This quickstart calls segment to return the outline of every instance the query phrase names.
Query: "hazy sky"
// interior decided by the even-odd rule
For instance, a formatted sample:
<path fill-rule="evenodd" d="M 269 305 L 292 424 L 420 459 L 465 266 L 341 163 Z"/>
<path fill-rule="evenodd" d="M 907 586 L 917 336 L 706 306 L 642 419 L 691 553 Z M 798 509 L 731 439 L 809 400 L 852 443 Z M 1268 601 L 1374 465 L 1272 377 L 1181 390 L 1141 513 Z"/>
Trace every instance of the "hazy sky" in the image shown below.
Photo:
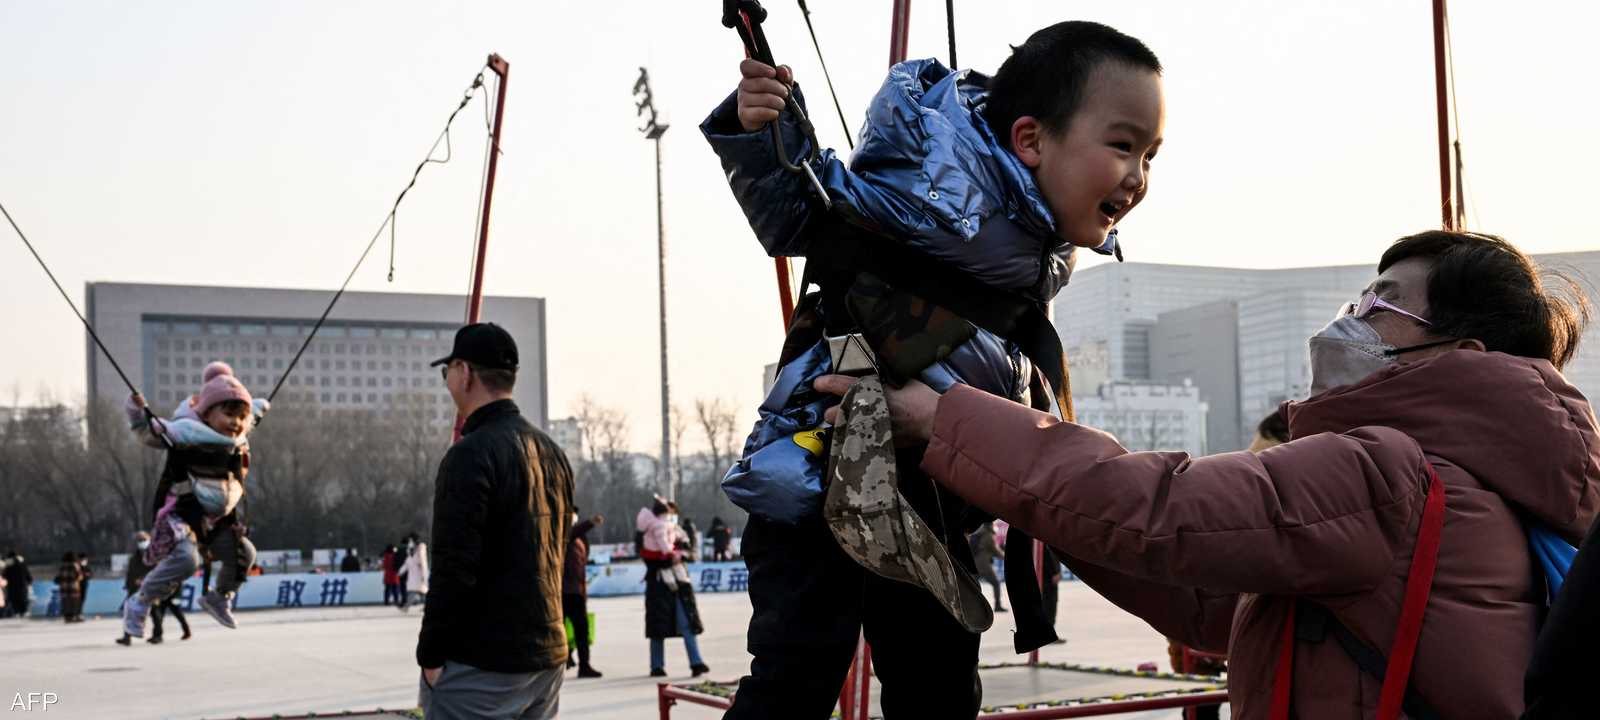
<path fill-rule="evenodd" d="M 734 401 L 753 420 L 762 365 L 774 359 L 782 335 L 772 275 L 696 125 L 736 82 L 740 45 L 712 0 L 657 2 L 29 2 L 0 0 L 0 196 L 77 300 L 89 280 L 335 289 L 489 51 L 512 63 L 486 285 L 489 293 L 548 298 L 551 416 L 564 416 L 580 393 L 628 411 L 640 450 L 658 443 L 654 174 L 651 145 L 638 134 L 630 90 L 640 64 L 650 67 L 658 104 L 673 124 L 664 141 L 673 393 L 682 407 L 715 395 Z M 1103 21 L 1146 41 L 1167 66 L 1168 134 L 1145 203 L 1122 224 L 1128 260 L 1260 267 L 1373 262 L 1387 241 L 1439 223 L 1429 2 L 1023 2 L 956 0 L 961 65 L 990 71 L 1033 30 L 1065 18 Z M 1474 228 L 1504 234 L 1532 253 L 1600 249 L 1590 172 L 1600 158 L 1592 133 L 1595 3 L 1456 2 L 1451 7 L 1471 215 Z M 380 249 L 352 285 L 366 291 L 465 293 L 482 149 L 482 108 L 474 104 L 457 124 L 454 163 L 429 168 L 400 211 L 398 269 L 391 285 Z M 84 393 L 84 333 L 8 227 L 0 227 L 1 386 L 72 399 Z M 848 118 L 857 123 L 888 59 L 889 0 L 810 0 L 817 29 Z M 823 142 L 844 145 L 795 3 L 771 0 L 767 32 L 775 52 L 807 86 Z M 913 2 L 911 57 L 946 56 L 943 2 Z"/>

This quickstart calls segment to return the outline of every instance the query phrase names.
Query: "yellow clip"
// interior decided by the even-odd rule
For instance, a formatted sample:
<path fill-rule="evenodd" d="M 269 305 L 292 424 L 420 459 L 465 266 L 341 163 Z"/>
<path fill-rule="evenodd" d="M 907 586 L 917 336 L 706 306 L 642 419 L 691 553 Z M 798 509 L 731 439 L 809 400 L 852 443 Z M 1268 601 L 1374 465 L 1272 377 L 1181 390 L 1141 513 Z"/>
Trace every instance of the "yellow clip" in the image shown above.
<path fill-rule="evenodd" d="M 796 433 L 792 438 L 796 445 L 806 450 L 814 456 L 820 457 L 823 451 L 823 439 L 822 441 L 823 430 L 818 429 Z"/>

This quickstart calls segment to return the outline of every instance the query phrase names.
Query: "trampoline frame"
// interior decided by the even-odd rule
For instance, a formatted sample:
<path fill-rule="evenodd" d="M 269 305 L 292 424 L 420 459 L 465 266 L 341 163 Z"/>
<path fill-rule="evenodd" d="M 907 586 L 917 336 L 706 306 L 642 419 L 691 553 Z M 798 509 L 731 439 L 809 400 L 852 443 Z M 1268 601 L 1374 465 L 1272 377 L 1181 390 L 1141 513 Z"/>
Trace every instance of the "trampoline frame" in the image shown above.
<path fill-rule="evenodd" d="M 981 664 L 979 670 L 1026 667 L 1050 669 L 1214 683 L 1222 689 L 1194 691 L 1173 690 L 1142 694 L 1124 694 L 1101 698 L 1068 699 L 1068 705 L 1021 704 L 1015 708 L 995 707 L 979 713 L 979 719 L 1028 720 L 1046 720 L 1117 715 L 1165 709 L 1186 708 L 1225 704 L 1229 701 L 1225 684 L 1210 676 L 1144 672 L 1108 668 L 1050 663 Z M 670 720 L 672 707 L 681 702 L 725 710 L 731 708 L 733 693 L 724 696 L 699 689 L 708 683 L 681 685 L 658 683 L 658 708 L 660 720 Z"/>

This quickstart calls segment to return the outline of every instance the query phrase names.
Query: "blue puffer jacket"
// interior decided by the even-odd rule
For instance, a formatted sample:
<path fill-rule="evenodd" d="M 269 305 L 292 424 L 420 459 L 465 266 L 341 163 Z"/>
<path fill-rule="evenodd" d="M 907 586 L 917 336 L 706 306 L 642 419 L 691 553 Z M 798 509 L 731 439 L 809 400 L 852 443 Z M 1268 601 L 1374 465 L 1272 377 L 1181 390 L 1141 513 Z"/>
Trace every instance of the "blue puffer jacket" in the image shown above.
<path fill-rule="evenodd" d="M 954 73 L 932 59 L 896 64 L 873 101 L 848 169 L 832 150 L 821 150 L 821 162 L 813 167 L 838 212 L 852 222 L 902 242 L 990 285 L 1041 302 L 1050 300 L 1067 282 L 1073 248 L 1056 237 L 1053 219 L 1029 170 L 996 140 L 976 110 L 985 98 L 988 77 L 972 72 Z M 750 512 L 789 524 L 820 510 L 825 459 L 814 431 L 821 427 L 823 411 L 838 399 L 816 394 L 810 382 L 831 370 L 825 343 L 820 343 L 783 367 L 737 462 L 722 483 L 731 501 Z M 805 256 L 814 201 L 809 181 L 778 166 L 768 132 L 745 133 L 737 120 L 737 95 L 730 95 L 700 126 L 720 158 L 732 190 L 763 247 L 772 256 Z M 1014 344 L 980 328 L 974 338 L 922 372 L 921 379 L 941 393 L 957 382 L 1020 401 L 1032 375 L 1031 365 Z M 786 150 L 793 159 L 806 155 L 811 147 L 787 112 L 781 119 Z M 982 233 L 986 222 L 1003 217 L 1022 232 Z M 1097 252 L 1114 253 L 1114 236 Z"/>
<path fill-rule="evenodd" d="M 1055 236 L 1055 222 L 1029 170 L 999 143 L 977 110 L 986 98 L 988 77 L 970 70 L 954 73 L 934 59 L 895 64 L 872 102 L 848 169 L 831 149 L 824 149 L 814 169 L 838 212 L 854 223 L 893 238 L 965 272 L 985 284 L 1047 302 L 1067 283 L 1073 247 Z M 732 189 L 764 249 L 772 256 L 805 256 L 809 239 L 806 230 L 814 208 L 809 181 L 778 166 L 768 131 L 745 133 L 737 120 L 737 93 L 728 97 L 700 126 L 719 158 Z M 780 117 L 787 156 L 800 159 L 811 147 L 787 112 Z M 986 222 L 997 217 L 1007 218 L 1024 232 L 982 234 Z M 1115 254 L 1115 231 L 1097 253 Z M 805 104 L 796 87 L 796 99 Z"/>

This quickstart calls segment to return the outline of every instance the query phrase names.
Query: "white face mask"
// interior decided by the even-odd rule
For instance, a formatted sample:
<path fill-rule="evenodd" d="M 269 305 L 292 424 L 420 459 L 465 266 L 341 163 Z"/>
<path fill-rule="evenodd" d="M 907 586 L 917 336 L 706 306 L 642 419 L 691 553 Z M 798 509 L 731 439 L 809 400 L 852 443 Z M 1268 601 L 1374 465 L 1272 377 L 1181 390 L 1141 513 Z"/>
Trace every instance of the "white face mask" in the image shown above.
<path fill-rule="evenodd" d="M 665 517 L 666 522 L 673 525 L 677 525 L 679 522 L 679 518 L 676 514 L 672 514 L 668 513 Z"/>
<path fill-rule="evenodd" d="M 1351 315 L 1344 315 L 1337 318 L 1308 340 L 1312 379 L 1310 393 L 1314 396 L 1335 388 L 1354 384 L 1389 365 L 1397 363 L 1399 356 L 1411 352 L 1456 343 L 1457 339 L 1444 339 L 1399 348 L 1384 341 L 1380 334 L 1366 321 Z"/>
<path fill-rule="evenodd" d="M 138 549 L 143 550 L 148 549 L 150 542 L 149 540 L 141 540 L 137 542 Z"/>
<path fill-rule="evenodd" d="M 1343 316 L 1336 319 L 1308 340 L 1311 369 L 1311 394 L 1315 396 L 1337 387 L 1353 384 L 1394 362 L 1395 347 L 1384 342 L 1381 336 L 1364 320 L 1351 316 Z"/>

